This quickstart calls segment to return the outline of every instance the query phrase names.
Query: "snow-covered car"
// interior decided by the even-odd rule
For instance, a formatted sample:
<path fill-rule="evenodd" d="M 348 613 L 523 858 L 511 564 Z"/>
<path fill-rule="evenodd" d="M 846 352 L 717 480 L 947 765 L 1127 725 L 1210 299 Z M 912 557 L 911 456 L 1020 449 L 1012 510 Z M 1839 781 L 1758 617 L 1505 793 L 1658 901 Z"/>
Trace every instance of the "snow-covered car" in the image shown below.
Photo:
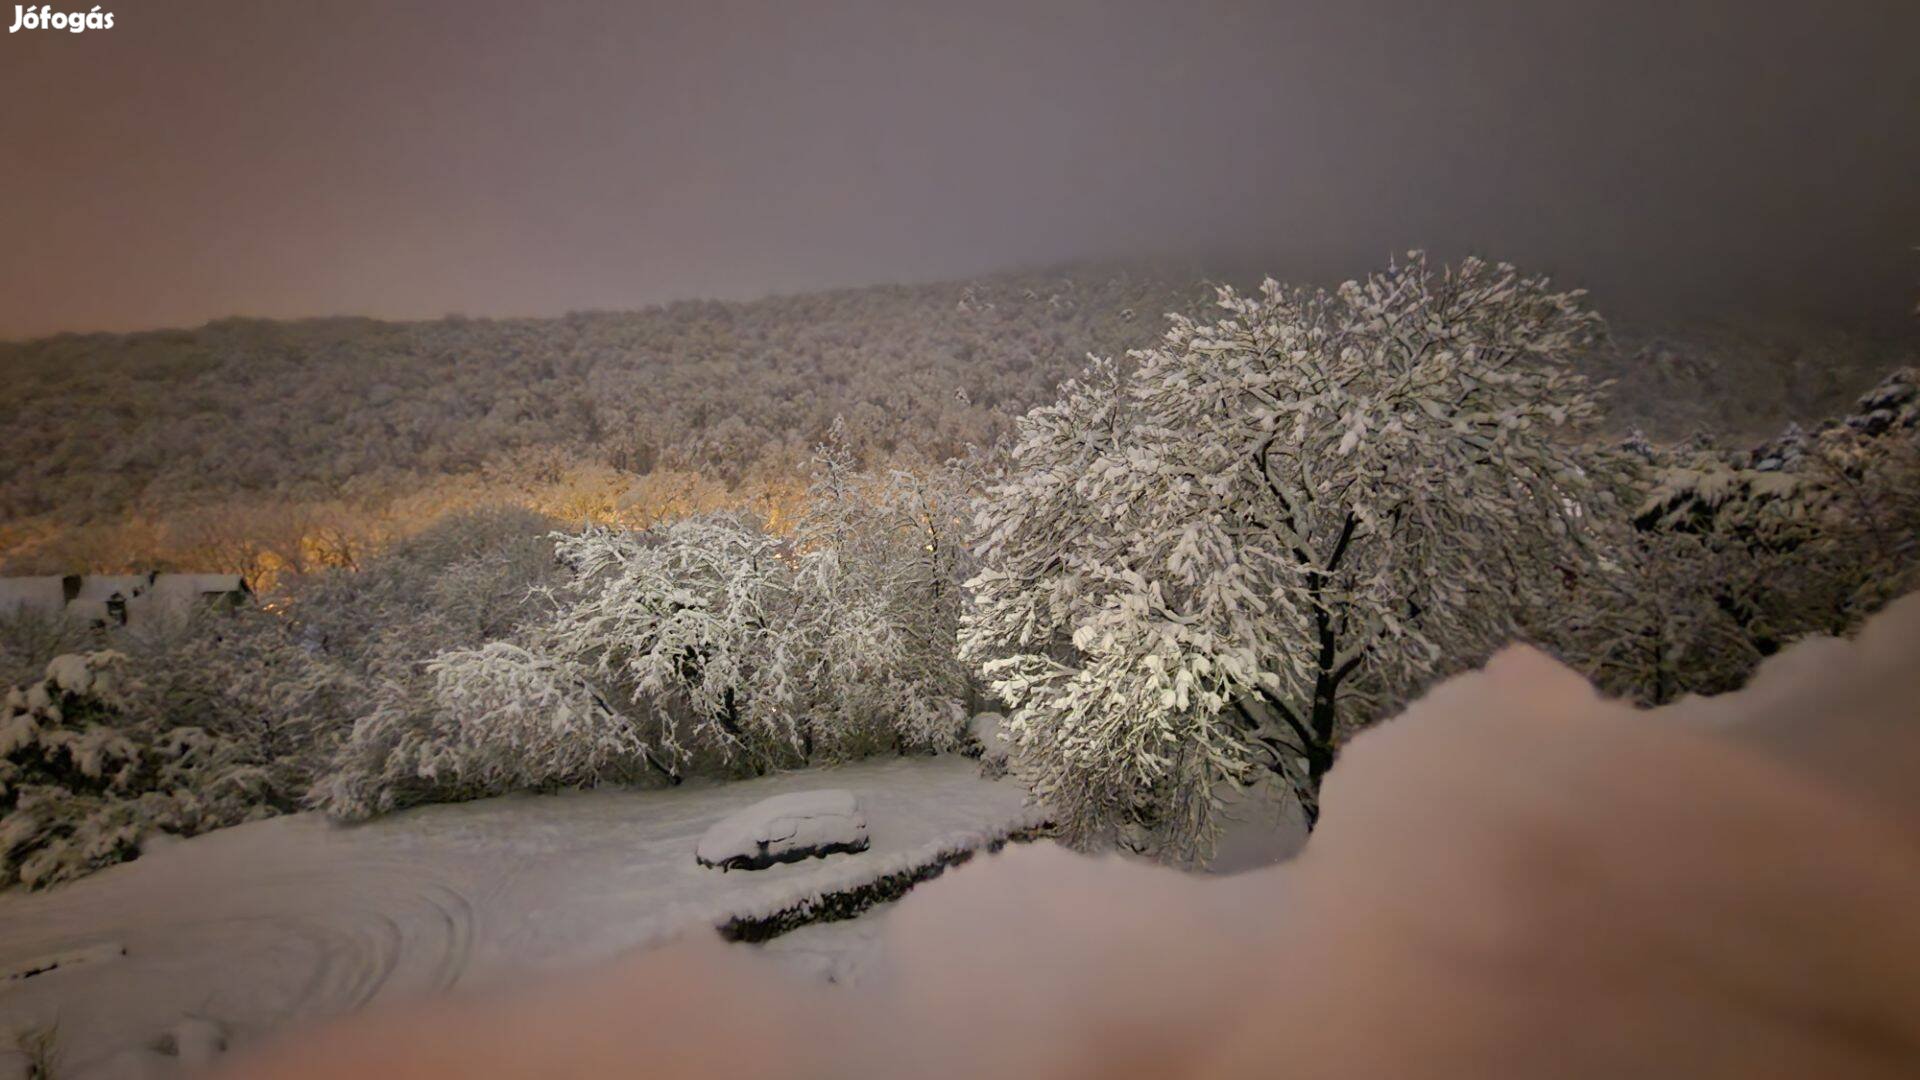
<path fill-rule="evenodd" d="M 857 798 L 850 790 L 826 789 L 785 794 L 762 800 L 725 817 L 709 828 L 696 845 L 696 859 L 702 866 L 755 870 L 781 863 L 836 853 L 864 851 L 869 845 L 867 823 Z"/>

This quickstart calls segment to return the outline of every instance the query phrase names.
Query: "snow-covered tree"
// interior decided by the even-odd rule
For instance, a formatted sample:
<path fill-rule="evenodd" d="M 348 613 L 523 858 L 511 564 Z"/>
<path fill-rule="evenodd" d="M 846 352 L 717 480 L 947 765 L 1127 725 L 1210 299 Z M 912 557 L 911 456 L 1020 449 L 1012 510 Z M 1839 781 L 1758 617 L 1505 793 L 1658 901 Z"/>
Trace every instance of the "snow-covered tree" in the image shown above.
<path fill-rule="evenodd" d="M 967 677 L 955 654 L 960 603 L 968 475 L 962 462 L 920 471 L 896 470 L 880 476 L 859 472 L 838 421 L 819 449 L 805 513 L 796 524 L 794 591 L 784 645 L 799 662 L 806 695 L 802 724 L 807 757 L 818 747 L 833 756 L 845 756 L 882 746 L 951 746 L 962 731 Z"/>
<path fill-rule="evenodd" d="M 628 686 L 631 703 L 651 711 L 660 722 L 661 752 L 674 759 L 704 748 L 762 771 L 801 746 L 791 704 L 797 695 L 793 665 L 778 636 L 791 585 L 784 543 L 738 516 L 717 515 L 681 520 L 660 530 L 638 533 L 597 527 L 557 538 L 556 554 L 576 575 L 562 595 L 552 623 L 538 631 L 537 648 L 578 667 L 603 684 Z"/>
<path fill-rule="evenodd" d="M 1602 684 L 1657 703 L 1678 692 L 1717 692 L 1738 686 L 1757 659 L 1806 634 L 1847 634 L 1878 607 L 1920 581 L 1920 377 L 1909 369 L 1895 372 L 1859 399 L 1855 413 L 1809 434 L 1794 426 L 1755 449 L 1732 451 L 1706 444 L 1671 450 L 1648 449 L 1645 490 L 1632 517 L 1633 533 L 1618 544 L 1614 562 L 1631 573 L 1637 557 L 1648 594 L 1640 608 L 1607 603 L 1604 594 L 1570 606 L 1570 615 L 1592 628 L 1614 625 L 1622 634 L 1593 657 L 1641 658 L 1615 666 L 1625 685 Z M 1657 666 L 1650 645 L 1656 640 L 1664 646 Z"/>
<path fill-rule="evenodd" d="M 1761 657 L 1759 634 L 1766 621 L 1765 582 L 1781 570 L 1777 556 L 1742 537 L 1692 520 L 1683 528 L 1667 520 L 1678 470 L 1701 480 L 1705 489 L 1725 491 L 1733 488 L 1711 469 L 1675 470 L 1672 453 L 1635 438 L 1618 452 L 1596 454 L 1590 465 L 1596 477 L 1614 486 L 1613 512 L 1590 523 L 1600 557 L 1581 566 L 1567 579 L 1568 589 L 1539 597 L 1526 619 L 1529 636 L 1562 657 L 1607 692 L 1648 705 L 1666 704 L 1688 693 L 1715 693 L 1737 688 Z"/>
<path fill-rule="evenodd" d="M 976 596 L 961 641 L 1008 706 L 1016 756 L 1072 835 L 1084 841 L 1126 826 L 1151 828 L 1177 855 L 1202 851 L 1211 838 L 1217 784 L 1242 781 L 1263 766 L 1287 775 L 1310 815 L 1344 734 L 1449 668 L 1470 663 L 1511 633 L 1517 595 L 1562 585 L 1564 568 L 1583 558 L 1582 521 L 1604 497 L 1585 468 L 1577 434 L 1597 409 L 1585 382 L 1567 365 L 1601 330 L 1577 293 L 1553 292 L 1545 280 L 1474 259 L 1438 271 L 1420 253 L 1334 293 L 1265 283 L 1257 296 L 1220 289 L 1218 322 L 1175 317 L 1162 345 L 1131 354 L 1131 368 L 1098 360 L 1052 404 L 1021 420 L 1010 474 L 987 493 L 978 515 Z"/>
<path fill-rule="evenodd" d="M 1920 586 L 1920 368 L 1897 369 L 1860 398 L 1855 414 L 1819 433 L 1808 448 L 1802 468 L 1799 492 L 1815 529 L 1803 552 L 1829 578 L 1839 576 L 1844 592 L 1835 600 L 1849 629 L 1890 600 Z"/>

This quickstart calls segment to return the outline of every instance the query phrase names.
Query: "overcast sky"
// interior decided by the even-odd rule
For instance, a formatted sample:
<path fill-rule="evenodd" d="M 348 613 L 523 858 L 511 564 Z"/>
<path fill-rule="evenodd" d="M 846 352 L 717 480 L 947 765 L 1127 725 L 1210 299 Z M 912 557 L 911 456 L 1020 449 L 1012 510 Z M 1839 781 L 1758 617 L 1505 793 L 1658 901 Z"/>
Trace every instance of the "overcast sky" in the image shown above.
<path fill-rule="evenodd" d="M 1624 300 L 1635 287 L 1701 305 L 1742 302 L 1891 317 L 1913 305 L 1920 275 L 1920 0 L 1583 2 L 1460 0 L 1285 2 L 918 2 L 446 3 L 102 0 L 116 27 L 82 34 L 25 30 L 0 37 L 0 336 L 197 323 L 228 314 L 527 314 L 961 275 L 1094 256 L 1177 253 L 1306 276 L 1358 271 L 1412 245 L 1509 257 Z"/>

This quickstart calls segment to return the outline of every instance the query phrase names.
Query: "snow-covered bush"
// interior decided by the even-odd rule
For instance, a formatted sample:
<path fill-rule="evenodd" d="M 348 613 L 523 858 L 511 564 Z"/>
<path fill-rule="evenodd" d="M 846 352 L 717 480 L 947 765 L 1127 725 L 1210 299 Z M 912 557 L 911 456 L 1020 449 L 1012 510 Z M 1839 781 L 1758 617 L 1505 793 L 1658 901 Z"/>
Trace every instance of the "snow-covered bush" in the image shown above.
<path fill-rule="evenodd" d="M 530 758 L 507 766 L 505 756 L 524 746 L 503 721 L 498 744 L 488 745 L 489 726 L 467 712 L 490 687 L 497 706 L 487 716 L 501 721 L 506 714 L 498 693 L 507 686 L 529 692 L 528 709 L 540 707 L 565 688 L 577 694 L 567 679 L 541 687 L 541 669 L 514 664 L 511 643 L 525 627 L 543 625 L 552 605 L 548 590 L 566 581 L 567 571 L 554 559 L 553 520 L 518 508 L 488 508 L 449 515 L 351 571 L 334 571 L 296 583 L 285 605 L 294 634 L 307 650 L 338 664 L 363 688 L 354 706 L 337 726 L 325 765 L 315 772 L 305 801 L 337 818 L 359 819 L 426 802 L 448 801 L 571 782 L 580 777 L 570 756 L 558 761 Z M 476 679 L 470 695 L 441 672 L 472 672 Z M 485 661 L 502 660 L 498 673 Z"/>
<path fill-rule="evenodd" d="M 519 508 L 495 507 L 450 514 L 366 561 L 357 569 L 335 569 L 294 582 L 283 604 L 299 641 L 356 672 L 371 674 L 387 664 L 420 662 L 443 650 L 475 646 L 511 636 L 520 626 L 543 616 L 547 607 L 541 589 L 564 581 L 565 571 L 556 564 L 551 537 L 556 521 Z"/>
<path fill-rule="evenodd" d="M 1583 561 L 1582 524 L 1604 497 L 1584 466 L 1576 434 L 1597 412 L 1585 383 L 1568 365 L 1601 329 L 1576 293 L 1553 293 L 1546 281 L 1477 260 L 1436 271 L 1416 252 L 1406 262 L 1330 293 L 1265 284 L 1255 297 L 1221 289 L 1222 320 L 1209 324 L 1176 317 L 1161 346 L 1132 354 L 1133 368 L 1098 360 L 1051 405 L 1023 417 L 1010 474 L 987 493 L 979 512 L 975 604 L 962 631 L 963 655 L 975 661 L 1009 709 L 1016 758 L 1071 839 L 1090 842 L 1120 829 L 1144 829 L 1172 855 L 1191 855 L 1211 843 L 1217 788 L 1265 767 L 1287 776 L 1310 814 L 1343 735 L 1448 670 L 1471 663 L 1514 630 L 1518 597 L 1561 580 L 1555 568 Z"/>
<path fill-rule="evenodd" d="M 1905 368 L 1893 373 L 1859 399 L 1855 413 L 1819 432 L 1806 453 L 1799 492 L 1815 528 L 1802 552 L 1819 579 L 1839 578 L 1840 595 L 1833 598 L 1839 620 L 1850 630 L 1889 601 L 1920 586 L 1920 368 Z"/>
<path fill-rule="evenodd" d="M 199 612 L 175 618 L 155 619 L 115 634 L 113 642 L 127 657 L 128 680 L 118 710 L 128 725 L 156 731 L 189 724 L 234 745 L 247 760 L 258 763 L 267 781 L 260 793 L 266 805 L 276 810 L 294 810 L 348 727 L 364 696 L 365 680 L 321 652 L 302 646 L 286 619 L 248 606 L 228 613 Z"/>
<path fill-rule="evenodd" d="M 676 782 L 692 763 L 760 770 L 799 759 L 793 668 L 781 643 L 792 579 L 782 542 L 742 519 L 725 515 L 690 519 L 645 532 L 595 527 L 550 538 L 551 550 L 572 579 L 535 601 L 549 615 L 523 626 L 514 638 L 450 648 L 421 659 L 393 658 L 376 668 L 371 708 L 358 718 L 309 798 L 336 818 L 362 818 L 419 803 L 612 780 L 637 781 L 650 777 Z"/>
<path fill-rule="evenodd" d="M 560 596 L 552 622 L 540 629 L 534 646 L 606 685 L 625 688 L 627 702 L 657 720 L 661 753 L 676 761 L 707 750 L 760 771 L 798 753 L 801 743 L 792 708 L 797 695 L 792 657 L 779 640 L 782 617 L 792 591 L 784 544 L 741 516 L 717 515 L 682 520 L 645 534 L 596 527 L 557 538 L 556 555 L 575 575 Z"/>
<path fill-rule="evenodd" d="M 164 726 L 132 722 L 122 713 L 129 680 L 126 657 L 113 651 L 59 657 L 49 663 L 44 679 L 10 690 L 0 708 L 0 884 L 51 885 L 135 856 L 143 836 L 160 831 L 186 835 L 272 813 L 266 793 L 271 778 L 243 746 L 196 726 Z"/>
<path fill-rule="evenodd" d="M 1596 522 L 1603 556 L 1528 620 L 1531 634 L 1608 691 L 1647 705 L 1665 704 L 1687 694 L 1711 695 L 1738 689 L 1761 660 L 1807 634 L 1845 636 L 1888 600 L 1920 586 L 1920 375 L 1908 368 L 1894 372 L 1860 398 L 1853 413 L 1806 431 L 1795 425 L 1753 448 L 1732 450 L 1704 434 L 1673 448 L 1634 438 L 1613 455 L 1603 472 L 1618 486 L 1621 516 Z"/>
<path fill-rule="evenodd" d="M 644 531 L 597 527 L 551 536 L 551 561 L 568 580 L 538 590 L 502 625 L 513 632 L 481 643 L 457 633 L 452 645 L 423 656 L 370 644 L 355 647 L 372 692 L 309 798 L 337 818 L 360 818 L 423 802 L 616 779 L 678 781 L 688 770 L 753 771 L 896 750 L 953 748 L 963 740 L 968 677 L 956 656 L 969 470 L 964 465 L 875 475 L 858 473 L 839 435 L 823 447 L 809 508 L 785 540 L 738 514 L 696 516 Z M 472 563 L 450 559 L 440 572 L 456 580 Z M 297 617 L 306 627 L 342 624 L 311 612 Z M 394 606 L 432 620 L 432 606 L 414 602 Z M 443 595 L 458 588 L 450 581 L 413 595 Z M 445 625 L 406 640 L 435 640 Z"/>
<path fill-rule="evenodd" d="M 99 636 L 81 620 L 68 616 L 63 612 L 51 613 L 32 606 L 23 606 L 10 611 L 0 611 L 0 686 L 9 686 L 33 680 L 43 673 L 47 663 L 57 656 L 88 651 L 97 645 Z"/>
<path fill-rule="evenodd" d="M 1794 427 L 1752 450 L 1728 451 L 1704 442 L 1672 449 L 1641 444 L 1622 456 L 1630 520 L 1610 521 L 1604 560 L 1581 577 L 1564 601 L 1549 606 L 1534 623 L 1540 637 L 1604 688 L 1648 704 L 1662 704 L 1686 693 L 1716 694 L 1739 687 L 1758 660 L 1806 634 L 1846 635 L 1885 601 L 1920 584 L 1920 389 L 1911 370 L 1895 373 L 1861 399 L 1856 413 L 1810 434 Z"/>
<path fill-rule="evenodd" d="M 388 678 L 377 685 L 372 709 L 356 722 L 329 769 L 315 783 L 309 801 L 335 818 L 353 821 L 421 803 L 455 801 L 521 790 L 541 790 L 613 780 L 634 780 L 648 764 L 677 780 L 649 743 L 646 731 L 611 708 L 576 666 L 503 641 L 475 648 L 448 651 L 426 663 L 416 682 Z"/>
<path fill-rule="evenodd" d="M 1738 687 L 1762 656 L 1760 629 L 1765 623 L 1764 568 L 1778 562 L 1714 533 L 1636 527 L 1625 521 L 1596 523 L 1604 556 L 1570 575 L 1564 592 L 1541 597 L 1527 624 L 1528 635 L 1561 656 L 1607 692 L 1649 705 L 1665 704 L 1689 693 L 1717 694 Z"/>

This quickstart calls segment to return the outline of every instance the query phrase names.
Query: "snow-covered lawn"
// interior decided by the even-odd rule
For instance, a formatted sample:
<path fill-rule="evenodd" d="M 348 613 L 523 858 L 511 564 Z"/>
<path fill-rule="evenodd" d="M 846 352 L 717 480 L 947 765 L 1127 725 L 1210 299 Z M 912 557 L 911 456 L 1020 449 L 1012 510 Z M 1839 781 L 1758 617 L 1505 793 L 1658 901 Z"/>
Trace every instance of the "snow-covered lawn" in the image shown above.
<path fill-rule="evenodd" d="M 990 843 L 1038 822 L 1017 783 L 983 781 L 973 760 L 945 757 L 881 760 L 733 783 L 644 792 L 611 791 L 508 797 L 415 809 L 359 826 L 337 827 L 312 814 L 266 820 L 167 845 L 135 861 L 45 893 L 0 893 L 0 971 L 27 970 L 62 957 L 78 958 L 29 978 L 0 981 L 0 1033 L 55 1020 L 69 1072 L 156 1037 L 188 1016 L 214 1018 L 241 1038 L 394 997 L 505 980 L 524 968 L 591 962 L 687 929 L 768 916 L 815 895 L 845 890 Z M 742 873 L 701 868 L 694 861 L 694 843 L 714 820 L 767 796 L 824 787 L 855 793 L 869 821 L 871 848 Z"/>

